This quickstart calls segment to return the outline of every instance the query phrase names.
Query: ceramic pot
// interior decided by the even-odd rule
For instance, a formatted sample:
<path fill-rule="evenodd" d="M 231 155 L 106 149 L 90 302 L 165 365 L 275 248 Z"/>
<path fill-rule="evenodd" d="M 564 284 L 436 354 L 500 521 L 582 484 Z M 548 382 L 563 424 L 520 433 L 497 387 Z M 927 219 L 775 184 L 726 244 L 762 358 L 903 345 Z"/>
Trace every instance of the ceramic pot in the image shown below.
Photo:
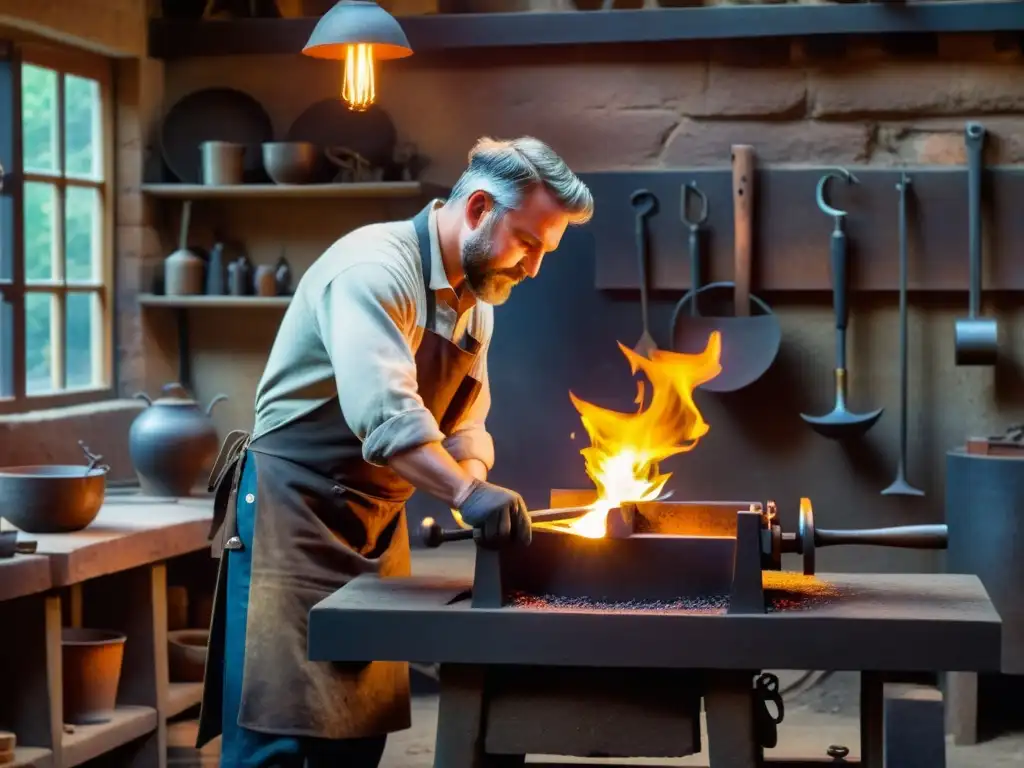
<path fill-rule="evenodd" d="M 129 433 L 129 452 L 144 494 L 155 496 L 184 497 L 189 495 L 204 472 L 208 471 L 216 457 L 219 447 L 218 433 L 211 417 L 213 407 L 228 396 L 217 394 L 203 410 L 178 383 L 163 386 L 162 397 L 154 401 L 142 392 L 135 396 L 151 403 L 132 423 Z"/>

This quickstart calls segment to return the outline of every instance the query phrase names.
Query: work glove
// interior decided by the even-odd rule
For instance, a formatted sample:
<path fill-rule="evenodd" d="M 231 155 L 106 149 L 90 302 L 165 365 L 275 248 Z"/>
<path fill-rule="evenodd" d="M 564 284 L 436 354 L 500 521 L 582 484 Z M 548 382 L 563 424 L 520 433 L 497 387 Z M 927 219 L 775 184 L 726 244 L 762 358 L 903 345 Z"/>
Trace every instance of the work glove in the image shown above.
<path fill-rule="evenodd" d="M 528 545 L 532 540 L 531 522 L 526 503 L 520 495 L 514 491 L 483 481 L 475 480 L 467 497 L 457 510 L 465 523 L 478 530 L 482 545 L 496 547 L 510 541 Z"/>

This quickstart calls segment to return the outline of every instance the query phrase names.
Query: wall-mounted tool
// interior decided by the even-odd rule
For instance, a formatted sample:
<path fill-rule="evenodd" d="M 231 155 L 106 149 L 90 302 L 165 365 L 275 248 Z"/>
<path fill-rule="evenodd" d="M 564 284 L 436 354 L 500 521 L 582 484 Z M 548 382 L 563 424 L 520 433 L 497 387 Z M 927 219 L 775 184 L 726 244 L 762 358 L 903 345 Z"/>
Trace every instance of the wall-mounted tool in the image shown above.
<path fill-rule="evenodd" d="M 825 200 L 825 189 L 830 179 L 841 179 L 849 183 L 858 183 L 856 177 L 847 170 L 840 168 L 828 172 L 818 182 L 816 196 L 819 209 L 833 218 L 834 228 L 831 237 L 830 251 L 836 335 L 835 402 L 833 410 L 824 416 L 812 416 L 801 414 L 802 418 L 824 437 L 835 439 L 843 439 L 863 435 L 875 424 L 884 409 L 862 414 L 851 412 L 846 406 L 847 390 L 846 333 L 849 318 L 847 288 L 847 239 L 843 222 L 848 213 L 832 206 Z"/>
<path fill-rule="evenodd" d="M 690 260 L 691 287 L 692 295 L 690 302 L 690 317 L 699 317 L 699 291 L 702 280 L 703 260 L 702 256 L 701 241 L 704 234 L 702 229 L 707 220 L 709 211 L 707 195 L 697 187 L 696 183 L 692 181 L 683 185 L 681 190 L 680 213 L 681 219 L 688 231 L 688 248 Z M 695 218 L 690 216 L 689 203 L 691 197 L 696 197 L 698 208 Z"/>
<path fill-rule="evenodd" d="M 899 322 L 900 326 L 899 341 L 900 395 L 900 438 L 899 455 L 896 476 L 891 485 L 881 491 L 882 495 L 924 496 L 923 491 L 909 484 L 906 478 L 907 438 L 908 416 L 907 412 L 908 392 L 908 254 L 907 231 L 907 195 L 912 182 L 909 174 L 903 173 L 896 188 L 899 193 L 899 220 L 898 224 L 899 236 Z"/>
<path fill-rule="evenodd" d="M 957 365 L 966 366 L 995 365 L 998 355 L 998 327 L 995 319 L 979 317 L 982 289 L 982 220 L 981 209 L 983 152 L 986 133 L 984 126 L 976 122 L 968 122 L 965 128 L 965 139 L 968 163 L 969 249 L 969 312 L 966 318 L 957 319 L 955 323 L 955 360 Z"/>
<path fill-rule="evenodd" d="M 658 348 L 649 331 L 649 311 L 648 307 L 649 285 L 649 239 L 647 225 L 647 218 L 656 214 L 658 209 L 658 199 L 654 194 L 644 188 L 633 192 L 631 196 L 631 202 L 636 214 L 636 247 L 638 263 L 642 322 L 642 335 L 634 347 L 634 351 L 645 357 L 649 357 L 651 352 Z"/>
<path fill-rule="evenodd" d="M 700 386 L 701 390 L 727 392 L 742 389 L 760 378 L 775 360 L 781 341 L 781 331 L 778 320 L 766 302 L 750 292 L 750 282 L 753 242 L 755 159 L 753 146 L 737 145 L 732 148 L 734 231 L 734 280 L 699 286 L 698 273 L 694 273 L 691 289 L 678 303 L 673 314 L 671 328 L 671 347 L 678 352 L 696 354 L 705 348 L 710 334 L 716 330 L 722 335 L 721 374 Z M 702 316 L 696 307 L 697 297 L 710 298 L 713 293 L 730 295 L 733 306 L 733 316 Z M 759 314 L 751 314 L 751 302 L 759 309 Z M 691 260 L 694 240 L 691 227 Z M 684 214 L 684 223 L 690 223 Z"/>

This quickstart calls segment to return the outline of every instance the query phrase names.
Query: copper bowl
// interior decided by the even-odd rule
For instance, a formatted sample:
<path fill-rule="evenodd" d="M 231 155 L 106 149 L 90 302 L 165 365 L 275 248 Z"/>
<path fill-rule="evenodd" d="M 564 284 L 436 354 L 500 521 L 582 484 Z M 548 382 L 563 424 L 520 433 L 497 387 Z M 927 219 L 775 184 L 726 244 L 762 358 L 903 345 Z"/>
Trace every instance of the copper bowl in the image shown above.
<path fill-rule="evenodd" d="M 35 465 L 0 468 L 0 515 L 23 532 L 39 534 L 72 532 L 84 529 L 94 521 L 103 503 L 105 494 L 105 481 L 108 470 L 105 466 L 88 467 L 83 465 Z"/>

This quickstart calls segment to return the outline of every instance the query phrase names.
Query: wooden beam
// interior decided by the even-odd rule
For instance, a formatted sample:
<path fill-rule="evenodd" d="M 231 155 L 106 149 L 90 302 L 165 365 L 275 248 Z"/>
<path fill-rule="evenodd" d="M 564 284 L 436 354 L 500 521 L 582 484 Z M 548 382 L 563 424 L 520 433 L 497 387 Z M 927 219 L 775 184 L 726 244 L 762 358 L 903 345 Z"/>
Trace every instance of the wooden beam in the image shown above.
<path fill-rule="evenodd" d="M 947 2 L 931 2 L 764 6 L 760 5 L 604 12 L 445 14 L 403 17 L 399 19 L 415 52 L 426 53 L 465 49 L 670 42 L 693 40 L 811 36 L 834 34 L 909 34 L 963 32 L 999 32 L 1024 30 L 1024 16 L 1017 2 Z M 189 21 L 151 20 L 149 31 L 149 56 L 165 59 L 199 56 L 299 53 L 316 23 L 316 18 L 292 19 L 250 19 L 230 21 Z"/>

